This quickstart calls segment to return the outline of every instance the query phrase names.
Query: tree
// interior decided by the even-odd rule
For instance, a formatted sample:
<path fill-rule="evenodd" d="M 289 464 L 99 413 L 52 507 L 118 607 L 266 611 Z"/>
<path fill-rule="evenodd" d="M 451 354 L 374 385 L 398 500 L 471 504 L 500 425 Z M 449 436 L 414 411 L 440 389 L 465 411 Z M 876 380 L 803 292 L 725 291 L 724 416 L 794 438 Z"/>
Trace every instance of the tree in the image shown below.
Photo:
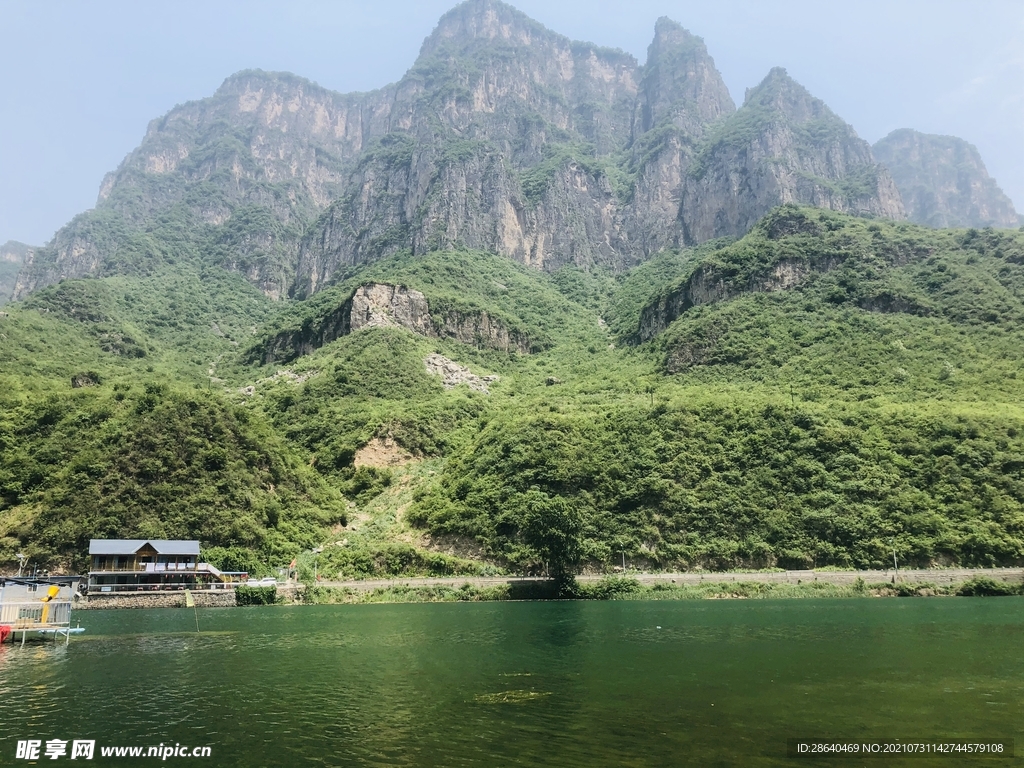
<path fill-rule="evenodd" d="M 584 525 L 582 512 L 574 501 L 561 496 L 550 496 L 535 487 L 525 493 L 522 498 L 520 530 L 525 541 L 548 564 L 550 572 L 555 581 L 559 594 L 570 594 L 575 586 L 575 577 L 580 569 L 583 553 L 582 537 Z"/>

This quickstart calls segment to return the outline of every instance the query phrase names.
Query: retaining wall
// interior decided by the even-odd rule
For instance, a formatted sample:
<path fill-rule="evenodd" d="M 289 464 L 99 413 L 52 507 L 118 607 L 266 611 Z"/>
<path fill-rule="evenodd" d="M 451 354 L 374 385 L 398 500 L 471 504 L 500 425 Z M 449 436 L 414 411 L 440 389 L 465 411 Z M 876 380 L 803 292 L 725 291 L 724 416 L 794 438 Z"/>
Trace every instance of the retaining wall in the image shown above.
<path fill-rule="evenodd" d="M 74 603 L 75 609 L 119 609 L 183 607 L 185 602 L 184 592 L 155 593 L 91 594 Z M 215 592 L 192 592 L 197 607 L 232 607 L 236 605 L 234 591 L 219 591 Z"/>

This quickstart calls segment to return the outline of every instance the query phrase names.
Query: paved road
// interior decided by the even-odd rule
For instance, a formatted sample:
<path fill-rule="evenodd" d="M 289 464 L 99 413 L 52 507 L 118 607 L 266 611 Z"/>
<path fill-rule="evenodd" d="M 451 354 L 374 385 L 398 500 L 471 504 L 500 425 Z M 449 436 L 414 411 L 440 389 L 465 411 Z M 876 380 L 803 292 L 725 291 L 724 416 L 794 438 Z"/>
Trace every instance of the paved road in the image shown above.
<path fill-rule="evenodd" d="M 1024 568 L 971 569 L 956 568 L 951 569 L 901 569 L 897 572 L 893 570 L 877 571 L 822 571 L 800 570 L 773 572 L 748 572 L 626 573 L 628 577 L 633 578 L 646 585 L 669 583 L 684 585 L 695 585 L 704 582 L 754 582 L 788 584 L 806 583 L 815 581 L 833 584 L 852 584 L 858 577 L 869 583 L 890 582 L 894 577 L 901 581 L 916 582 L 928 582 L 939 585 L 963 582 L 979 574 L 1004 582 L 1024 582 Z M 515 582 L 544 581 L 538 577 L 435 577 L 337 581 L 319 581 L 320 586 L 333 587 L 344 587 L 362 591 L 399 586 L 421 587 L 432 586 L 459 587 L 467 583 L 477 587 L 488 587 Z M 577 577 L 580 582 L 591 582 L 601 580 L 605 575 L 585 575 Z"/>

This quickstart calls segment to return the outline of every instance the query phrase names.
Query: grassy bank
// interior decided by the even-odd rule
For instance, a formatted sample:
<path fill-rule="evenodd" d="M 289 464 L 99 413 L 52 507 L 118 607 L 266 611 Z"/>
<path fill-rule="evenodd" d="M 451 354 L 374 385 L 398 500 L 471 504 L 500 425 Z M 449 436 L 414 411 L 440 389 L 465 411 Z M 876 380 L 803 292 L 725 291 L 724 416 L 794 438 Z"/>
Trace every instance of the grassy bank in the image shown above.
<path fill-rule="evenodd" d="M 801 584 L 779 584 L 756 582 L 705 582 L 695 585 L 658 584 L 647 586 L 631 578 L 610 577 L 597 582 L 576 585 L 570 599 L 595 600 L 781 599 L 814 598 L 969 596 L 1007 596 L 1024 594 L 1024 585 L 1004 583 L 982 576 L 958 584 L 938 585 L 930 582 L 868 583 L 860 579 L 849 585 L 812 582 Z M 546 582 L 516 582 L 487 587 L 477 587 L 467 583 L 459 587 L 398 585 L 366 591 L 349 588 L 308 587 L 302 595 L 302 603 L 308 604 L 402 603 L 415 602 L 461 602 L 558 599 L 554 585 Z"/>

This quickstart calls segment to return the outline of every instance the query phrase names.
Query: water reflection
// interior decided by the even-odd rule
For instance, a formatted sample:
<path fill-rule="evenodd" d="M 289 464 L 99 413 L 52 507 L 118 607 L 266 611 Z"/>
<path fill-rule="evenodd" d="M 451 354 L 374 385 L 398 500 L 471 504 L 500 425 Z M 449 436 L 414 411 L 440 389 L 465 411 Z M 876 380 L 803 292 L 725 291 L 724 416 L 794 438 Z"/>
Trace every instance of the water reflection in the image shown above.
<path fill-rule="evenodd" d="M 979 736 L 1020 739 L 1024 712 L 1024 664 L 1018 651 L 1024 631 L 1019 598 L 983 600 L 546 603 L 340 606 L 203 610 L 197 635 L 191 611 L 101 612 L 82 614 L 89 633 L 65 645 L 0 646 L 0 764 L 8 763 L 18 738 L 95 738 L 100 744 L 184 743 L 214 747 L 217 766 L 292 766 L 307 763 L 343 766 L 550 766 L 726 764 L 784 765 L 785 738 L 792 736 Z"/>

